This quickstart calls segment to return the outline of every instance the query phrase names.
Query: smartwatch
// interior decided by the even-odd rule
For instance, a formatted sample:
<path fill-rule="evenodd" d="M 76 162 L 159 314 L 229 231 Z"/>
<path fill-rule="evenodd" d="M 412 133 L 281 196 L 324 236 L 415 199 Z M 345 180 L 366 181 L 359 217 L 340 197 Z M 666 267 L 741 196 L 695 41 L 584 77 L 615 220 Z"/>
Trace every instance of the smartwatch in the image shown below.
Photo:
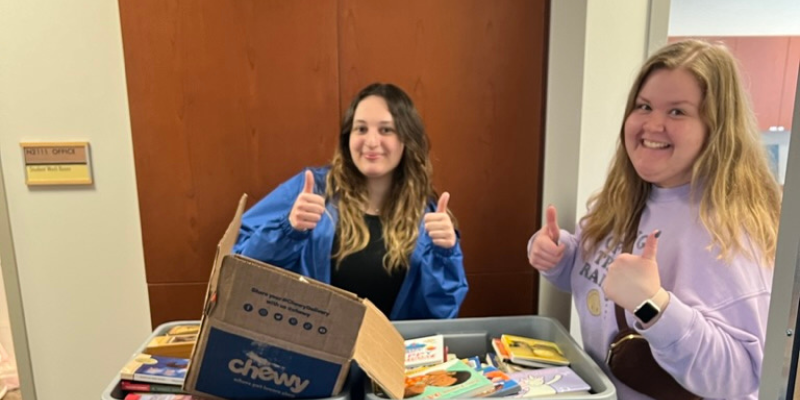
<path fill-rule="evenodd" d="M 642 323 L 647 324 L 661 312 L 661 310 L 651 299 L 647 299 L 638 306 L 633 312 L 633 313 Z"/>

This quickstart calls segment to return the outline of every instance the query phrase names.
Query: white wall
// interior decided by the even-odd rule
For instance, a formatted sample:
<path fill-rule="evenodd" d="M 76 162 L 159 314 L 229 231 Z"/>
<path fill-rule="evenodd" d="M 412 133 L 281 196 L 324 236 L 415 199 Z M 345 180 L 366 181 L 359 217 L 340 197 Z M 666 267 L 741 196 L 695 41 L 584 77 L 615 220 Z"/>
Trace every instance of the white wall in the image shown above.
<path fill-rule="evenodd" d="M 9 314 L 7 299 L 7 294 L 5 288 L 5 283 L 0 273 L 0 345 L 6 353 L 5 356 L 0 356 L 0 379 L 13 379 L 16 374 L 16 358 Z"/>
<path fill-rule="evenodd" d="M 566 0 L 551 2 L 550 35 L 548 62 L 548 80 L 547 85 L 544 170 L 541 221 L 545 221 L 544 210 L 551 204 L 556 207 L 559 227 L 574 232 L 576 218 L 579 168 L 579 157 L 565 156 L 578 153 L 581 134 L 583 90 L 583 80 L 586 36 L 587 0 Z M 569 294 L 559 291 L 545 279 L 540 279 L 538 306 L 538 314 L 556 318 L 566 327 L 571 327 L 570 312 L 571 298 Z M 576 318 L 572 325 L 578 326 Z"/>
<path fill-rule="evenodd" d="M 133 351 L 149 333 L 149 310 L 144 273 L 143 258 L 117 0 L 5 0 L 0 2 L 0 153 L 23 304 L 37 399 L 77 398 L 96 399 Z M 25 185 L 20 141 L 48 141 L 88 140 L 91 144 L 95 183 L 93 187 L 30 188 Z"/>
<path fill-rule="evenodd" d="M 616 147 L 628 92 L 638 69 L 645 59 L 648 33 L 648 2 L 639 0 L 615 0 L 601 2 L 589 1 L 587 13 L 586 54 L 583 79 L 584 93 L 582 108 L 579 184 L 576 215 L 581 216 L 585 213 L 586 200 L 604 183 L 610 161 Z"/>
<path fill-rule="evenodd" d="M 745 36 L 800 35 L 800 1 L 796 0 L 671 0 L 669 36 Z"/>
<path fill-rule="evenodd" d="M 645 58 L 650 32 L 650 2 L 638 0 L 607 0 L 602 2 L 583 0 L 558 0 L 551 3 L 551 33 L 548 87 L 543 204 L 554 204 L 559 211 L 559 226 L 573 232 L 577 220 L 585 214 L 587 199 L 604 184 L 608 166 L 614 152 L 622 120 L 627 93 L 638 69 Z M 540 314 L 555 317 L 561 321 L 570 320 L 570 332 L 580 343 L 581 339 L 577 316 L 573 310 L 570 318 L 569 297 L 556 292 L 548 283 L 542 283 L 540 290 Z M 663 22 L 667 15 L 657 15 Z"/>

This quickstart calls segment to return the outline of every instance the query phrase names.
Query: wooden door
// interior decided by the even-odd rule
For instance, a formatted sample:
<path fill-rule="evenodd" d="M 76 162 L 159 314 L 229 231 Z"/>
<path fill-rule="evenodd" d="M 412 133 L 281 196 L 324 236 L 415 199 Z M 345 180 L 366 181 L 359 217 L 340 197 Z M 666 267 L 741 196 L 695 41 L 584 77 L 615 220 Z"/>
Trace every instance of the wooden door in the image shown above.
<path fill-rule="evenodd" d="M 783 81 L 782 92 L 778 125 L 782 127 L 786 130 L 792 130 L 796 91 L 800 66 L 800 36 L 794 36 L 789 38 L 790 42 L 788 52 L 786 59 L 785 73 Z"/>
<path fill-rule="evenodd" d="M 386 1 L 334 0 L 119 0 L 148 287 L 153 325 L 174 319 L 199 319 L 214 250 L 242 192 L 250 193 L 252 203 L 307 165 L 324 165 L 333 153 L 342 112 L 358 89 L 374 81 L 392 81 L 407 90 L 419 106 L 432 139 L 436 187 L 452 192 L 451 204 L 461 223 L 466 267 L 471 289 L 461 316 L 529 314 L 535 311 L 537 280 L 524 255 L 526 240 L 537 227 L 540 206 L 547 13 L 547 1 L 501 0 Z"/>
<path fill-rule="evenodd" d="M 750 94 L 760 131 L 777 130 L 779 123 L 779 116 L 783 82 L 789 45 L 789 37 L 738 37 L 735 54 L 742 66 L 742 77 L 745 88 Z"/>
<path fill-rule="evenodd" d="M 451 192 L 450 204 L 460 223 L 470 291 L 461 316 L 528 314 L 534 313 L 538 281 L 525 256 L 526 241 L 535 230 L 534 217 L 540 205 L 542 168 L 542 141 L 546 43 L 548 14 L 545 1 L 436 1 L 418 0 L 386 3 L 367 0 L 345 0 L 340 2 L 340 22 L 341 104 L 345 107 L 358 89 L 373 81 L 393 81 L 407 89 L 423 116 L 432 144 L 436 190 Z"/>

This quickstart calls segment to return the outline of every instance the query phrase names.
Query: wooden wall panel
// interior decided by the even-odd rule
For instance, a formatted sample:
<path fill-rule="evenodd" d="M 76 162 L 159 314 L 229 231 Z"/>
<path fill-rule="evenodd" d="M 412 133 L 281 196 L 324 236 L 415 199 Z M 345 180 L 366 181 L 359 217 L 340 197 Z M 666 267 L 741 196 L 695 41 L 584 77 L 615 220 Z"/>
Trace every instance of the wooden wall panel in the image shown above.
<path fill-rule="evenodd" d="M 233 213 L 238 198 L 243 191 L 251 194 L 251 204 L 305 166 L 327 164 L 334 150 L 341 114 L 359 88 L 374 81 L 389 81 L 404 87 L 417 103 L 432 138 L 436 188 L 452 192 L 451 204 L 460 219 L 470 291 L 461 316 L 528 314 L 536 311 L 537 276 L 527 264 L 524 252 L 526 240 L 537 227 L 540 201 L 548 9 L 546 0 L 442 0 L 436 1 L 300 0 L 119 0 L 147 277 L 154 326 L 169 320 L 198 318 L 216 244 Z"/>
<path fill-rule="evenodd" d="M 450 204 L 460 222 L 465 263 L 471 288 L 461 316 L 528 314 L 536 311 L 537 274 L 533 274 L 525 255 L 526 241 L 538 226 L 541 193 L 546 50 L 549 15 L 546 1 L 510 0 L 461 0 L 376 2 L 371 0 L 341 0 L 340 5 L 340 68 L 341 106 L 346 107 L 359 89 L 374 81 L 386 81 L 398 84 L 411 95 L 422 115 L 432 141 L 435 181 L 438 190 L 451 192 Z M 521 281 L 503 283 L 508 279 Z M 487 309 L 486 301 L 494 305 Z"/>
<path fill-rule="evenodd" d="M 324 164 L 333 152 L 339 120 L 336 3 L 332 1 L 189 0 L 119 0 L 120 7 L 146 269 L 148 285 L 174 284 L 207 283 L 216 244 L 233 214 L 240 194 L 248 192 L 253 202 L 308 164 Z M 168 296 L 151 297 L 153 324 L 186 317 Z M 190 301 L 196 304 L 202 297 Z"/>
<path fill-rule="evenodd" d="M 783 85 L 790 39 L 786 36 L 778 36 L 776 37 L 740 37 L 736 39 L 737 47 L 734 54 L 738 59 L 744 88 L 749 94 L 759 127 L 762 132 L 777 128 L 780 116 Z"/>
<path fill-rule="evenodd" d="M 200 283 L 182 283 L 148 284 L 148 293 L 151 305 L 151 318 L 156 326 L 164 322 L 179 320 L 198 320 L 202 318 L 202 313 L 207 286 L 207 282 Z"/>

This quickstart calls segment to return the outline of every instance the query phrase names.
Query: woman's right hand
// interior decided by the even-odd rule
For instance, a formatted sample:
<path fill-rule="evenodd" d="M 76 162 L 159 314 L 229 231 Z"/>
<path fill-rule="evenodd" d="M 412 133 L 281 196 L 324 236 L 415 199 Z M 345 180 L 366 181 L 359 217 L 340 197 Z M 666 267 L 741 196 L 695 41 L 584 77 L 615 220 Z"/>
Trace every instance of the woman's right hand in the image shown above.
<path fill-rule="evenodd" d="M 300 231 L 306 231 L 315 228 L 325 210 L 325 201 L 323 197 L 313 192 L 314 184 L 314 178 L 313 174 L 310 170 L 306 170 L 305 175 L 304 188 L 298 196 L 293 206 L 289 216 L 289 222 L 294 229 Z"/>
<path fill-rule="evenodd" d="M 539 271 L 548 271 L 558 264 L 563 257 L 565 247 L 563 243 L 559 243 L 560 231 L 556 219 L 556 210 L 554 206 L 549 206 L 546 211 L 546 225 L 541 228 L 531 246 L 528 255 L 530 264 Z"/>

